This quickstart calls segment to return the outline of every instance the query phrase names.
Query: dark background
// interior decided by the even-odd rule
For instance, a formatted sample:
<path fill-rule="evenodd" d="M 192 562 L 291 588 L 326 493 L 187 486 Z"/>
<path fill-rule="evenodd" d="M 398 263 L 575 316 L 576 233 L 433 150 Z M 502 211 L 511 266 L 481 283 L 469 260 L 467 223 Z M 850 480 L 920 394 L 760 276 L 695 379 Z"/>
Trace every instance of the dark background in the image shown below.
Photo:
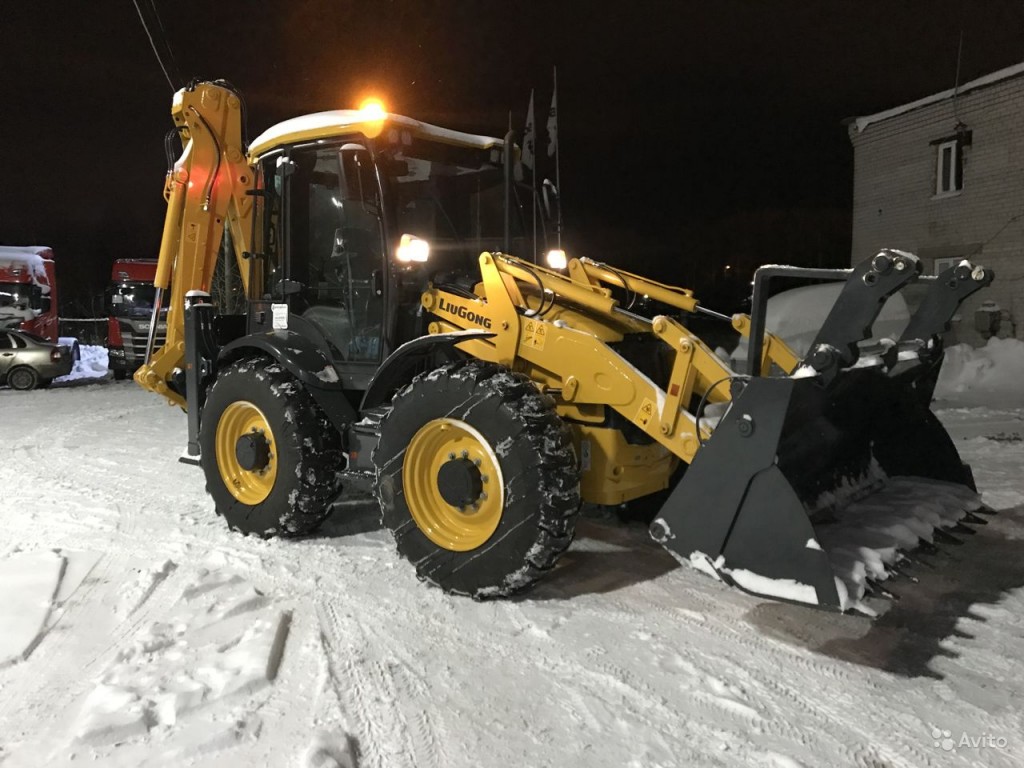
<path fill-rule="evenodd" d="M 250 138 L 281 119 L 307 112 L 357 106 L 362 95 L 379 94 L 390 110 L 455 129 L 503 136 L 511 109 L 516 130 L 522 131 L 531 87 L 537 89 L 537 124 L 543 128 L 551 95 L 553 65 L 558 67 L 562 193 L 568 250 L 696 288 L 709 306 L 731 304 L 746 292 L 752 270 L 760 262 L 836 266 L 849 263 L 852 152 L 842 119 L 883 110 L 954 86 L 961 38 L 960 83 L 1024 60 L 1024 1 L 1012 0 L 910 2 L 731 0 L 708 2 L 495 2 L 480 0 L 402 0 L 363 2 L 312 0 L 137 0 L 176 85 L 194 77 L 229 79 L 247 96 Z M 156 256 L 163 217 L 164 137 L 172 93 L 130 0 L 83 2 L 6 3 L 0 37 L 0 126 L 4 156 L 0 189 L 0 244 L 54 246 L 64 293 L 62 314 L 94 313 L 113 258 Z M 540 135 L 537 153 L 546 161 L 546 136 Z"/>

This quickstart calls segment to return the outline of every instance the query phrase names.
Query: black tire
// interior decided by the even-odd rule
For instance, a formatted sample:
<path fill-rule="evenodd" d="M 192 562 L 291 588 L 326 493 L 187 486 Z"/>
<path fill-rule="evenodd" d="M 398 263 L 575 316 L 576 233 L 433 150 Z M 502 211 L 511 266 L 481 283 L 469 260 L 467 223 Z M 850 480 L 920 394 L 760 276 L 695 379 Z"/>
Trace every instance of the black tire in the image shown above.
<path fill-rule="evenodd" d="M 48 388 L 52 384 L 53 380 L 52 378 L 43 378 L 39 380 L 38 388 L 43 389 Z"/>
<path fill-rule="evenodd" d="M 113 378 L 118 381 L 126 380 L 127 376 L 127 370 L 120 368 L 113 368 Z"/>
<path fill-rule="evenodd" d="M 252 358 L 235 362 L 221 372 L 210 390 L 203 412 L 200 428 L 201 461 L 209 493 L 215 502 L 216 510 L 233 530 L 266 538 L 275 536 L 292 537 L 308 534 L 317 528 L 329 513 L 329 504 L 340 491 L 343 459 L 339 433 L 328 421 L 307 391 L 277 363 L 265 358 Z M 233 413 L 250 406 L 259 410 L 272 437 L 271 458 L 276 474 L 265 496 L 259 498 L 260 490 L 248 497 L 239 498 L 229 489 L 225 474 L 234 469 L 242 481 L 259 480 L 260 472 L 246 472 L 233 465 L 230 449 L 218 456 L 217 445 L 218 428 L 230 407 Z M 232 445 L 231 417 L 224 421 L 225 445 Z"/>
<path fill-rule="evenodd" d="M 37 372 L 33 369 L 27 366 L 20 366 L 8 371 L 7 382 L 10 387 L 15 390 L 25 391 L 34 389 L 39 386 L 40 378 Z"/>
<path fill-rule="evenodd" d="M 571 542 L 580 505 L 579 471 L 569 429 L 556 413 L 552 398 L 542 395 L 527 377 L 495 365 L 475 361 L 458 363 L 421 375 L 396 395 L 382 423 L 380 440 L 372 458 L 376 469 L 376 494 L 381 506 L 383 522 L 393 533 L 400 554 L 415 565 L 418 577 L 449 592 L 483 598 L 506 596 L 530 586 L 552 567 Z M 414 440 L 428 430 L 448 428 L 453 421 L 470 429 L 497 465 L 502 483 L 497 526 L 482 544 L 458 551 L 435 542 L 420 526 L 409 506 L 416 506 L 416 490 L 407 494 L 405 471 L 418 463 Z M 437 496 L 441 494 L 441 469 L 434 477 L 420 478 Z M 467 461 L 441 449 L 436 461 L 448 464 Z M 457 507 L 440 502 L 430 514 L 454 515 Z M 458 513 L 471 510 L 458 504 Z"/>

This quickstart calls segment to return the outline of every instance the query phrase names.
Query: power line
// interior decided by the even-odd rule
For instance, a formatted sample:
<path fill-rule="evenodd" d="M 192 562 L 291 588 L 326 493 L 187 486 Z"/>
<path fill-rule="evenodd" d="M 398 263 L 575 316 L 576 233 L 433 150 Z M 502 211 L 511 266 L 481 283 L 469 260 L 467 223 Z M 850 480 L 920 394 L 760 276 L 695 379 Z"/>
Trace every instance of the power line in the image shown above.
<path fill-rule="evenodd" d="M 133 4 L 137 11 L 139 17 L 161 69 L 163 71 L 173 93 L 178 90 L 175 86 L 161 58 L 137 0 L 133 0 Z"/>
<path fill-rule="evenodd" d="M 177 64 L 174 54 L 169 42 L 169 38 L 167 34 L 156 6 L 155 0 L 150 0 L 150 6 L 159 27 L 162 41 L 170 58 L 171 67 L 176 77 L 175 78 L 179 84 L 183 84 L 183 80 L 180 69 Z"/>

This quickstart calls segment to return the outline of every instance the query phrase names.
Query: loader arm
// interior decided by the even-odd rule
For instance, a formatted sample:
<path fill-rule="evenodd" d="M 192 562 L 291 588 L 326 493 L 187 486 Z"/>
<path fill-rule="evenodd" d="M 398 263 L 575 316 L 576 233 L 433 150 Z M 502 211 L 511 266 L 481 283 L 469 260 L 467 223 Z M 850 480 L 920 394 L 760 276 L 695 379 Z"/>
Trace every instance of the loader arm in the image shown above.
<path fill-rule="evenodd" d="M 704 308 L 694 297 L 692 290 L 669 286 L 642 276 L 585 258 L 573 260 L 569 265 L 569 276 L 576 282 L 600 289 L 601 284 L 619 286 L 632 296 L 642 295 L 689 313 L 703 313 L 731 323 L 734 329 L 745 338 L 750 338 L 751 320 L 748 315 L 738 314 L 728 317 Z M 785 373 L 793 373 L 801 358 L 780 338 L 766 331 L 764 338 L 761 373 L 766 376 L 774 363 Z"/>
<path fill-rule="evenodd" d="M 241 100 L 233 90 L 219 83 L 202 82 L 176 92 L 172 105 L 172 117 L 183 144 L 183 152 L 166 176 L 164 193 L 167 207 L 154 284 L 157 289 L 154 315 L 166 300 L 167 328 L 165 344 L 157 350 L 150 343 L 146 360 L 133 377 L 144 388 L 162 395 L 171 403 L 186 408 L 186 394 L 172 382 L 177 372 L 185 370 L 185 301 L 189 291 L 209 292 L 224 232 L 227 223 L 246 294 L 250 277 L 249 262 L 244 256 L 251 251 L 254 171 L 246 159 L 242 136 Z"/>
<path fill-rule="evenodd" d="M 674 318 L 659 315 L 650 321 L 621 308 L 603 283 L 619 274 L 574 259 L 569 274 L 586 276 L 577 280 L 506 255 L 483 253 L 480 258 L 481 281 L 476 300 L 433 286 L 422 296 L 423 307 L 440 319 L 429 327 L 433 334 L 477 327 L 493 332 L 493 337 L 464 342 L 459 346 L 471 356 L 522 371 L 546 388 L 567 411 L 579 406 L 607 406 L 688 464 L 710 432 L 689 409 L 694 398 L 712 403 L 730 400 L 727 384 L 736 374 L 699 339 Z M 670 350 L 671 365 L 667 381 L 659 385 L 615 349 L 615 344 L 640 333 L 657 338 Z M 636 278 L 631 285 L 681 309 L 691 310 L 698 304 L 690 292 Z"/>

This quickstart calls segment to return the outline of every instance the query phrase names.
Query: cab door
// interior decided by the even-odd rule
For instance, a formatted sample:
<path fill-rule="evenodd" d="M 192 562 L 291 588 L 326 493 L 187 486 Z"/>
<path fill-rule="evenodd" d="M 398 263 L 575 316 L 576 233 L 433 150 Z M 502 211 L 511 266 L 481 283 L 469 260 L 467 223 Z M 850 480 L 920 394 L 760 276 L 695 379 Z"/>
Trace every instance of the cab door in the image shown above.
<path fill-rule="evenodd" d="M 384 241 L 379 189 L 370 152 L 359 142 L 352 141 L 326 146 L 291 147 L 273 166 L 273 184 L 267 184 L 265 222 L 273 222 L 274 231 L 265 233 L 264 240 L 272 266 L 268 271 L 266 290 L 274 303 L 287 302 L 290 328 L 319 341 L 334 363 L 346 388 L 364 390 L 378 367 L 384 352 L 386 286 Z"/>

